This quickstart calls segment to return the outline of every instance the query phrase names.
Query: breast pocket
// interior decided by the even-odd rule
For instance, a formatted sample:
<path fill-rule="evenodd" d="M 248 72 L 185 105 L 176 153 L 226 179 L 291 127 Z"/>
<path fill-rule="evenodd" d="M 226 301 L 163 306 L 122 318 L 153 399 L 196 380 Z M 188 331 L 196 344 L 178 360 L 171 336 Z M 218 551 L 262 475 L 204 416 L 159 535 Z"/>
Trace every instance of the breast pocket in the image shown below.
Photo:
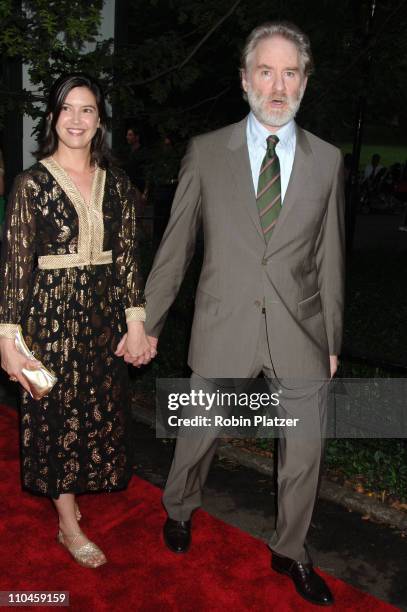
<path fill-rule="evenodd" d="M 322 305 L 319 290 L 316 293 L 309 297 L 299 302 L 297 308 L 298 318 L 301 320 L 311 317 L 317 314 L 322 311 Z"/>

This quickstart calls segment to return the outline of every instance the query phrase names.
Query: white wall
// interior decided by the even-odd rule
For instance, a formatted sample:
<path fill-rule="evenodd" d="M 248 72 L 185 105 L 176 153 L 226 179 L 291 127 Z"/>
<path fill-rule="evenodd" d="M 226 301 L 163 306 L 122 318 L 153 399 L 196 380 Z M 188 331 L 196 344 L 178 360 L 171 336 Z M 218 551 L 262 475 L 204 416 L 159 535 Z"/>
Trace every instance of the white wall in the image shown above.
<path fill-rule="evenodd" d="M 35 161 L 31 153 L 37 146 L 35 139 L 32 135 L 35 123 L 28 115 L 24 115 L 23 120 L 23 167 L 24 169 L 32 165 Z M 104 0 L 100 32 L 98 36 L 98 40 L 114 38 L 115 0 Z M 36 90 L 29 78 L 27 65 L 23 65 L 22 74 L 23 88 L 34 91 Z M 87 45 L 86 50 L 91 49 L 91 45 Z M 108 113 L 112 112 L 108 106 Z"/>

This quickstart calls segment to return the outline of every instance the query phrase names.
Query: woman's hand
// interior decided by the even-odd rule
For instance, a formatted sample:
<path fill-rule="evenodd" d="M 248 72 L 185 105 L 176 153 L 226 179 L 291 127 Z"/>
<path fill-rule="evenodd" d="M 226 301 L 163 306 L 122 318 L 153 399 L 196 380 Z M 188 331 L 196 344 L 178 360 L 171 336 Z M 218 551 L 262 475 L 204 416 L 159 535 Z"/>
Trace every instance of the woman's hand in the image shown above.
<path fill-rule="evenodd" d="M 128 324 L 128 331 L 120 341 L 115 354 L 120 357 L 122 356 L 126 362 L 131 364 L 136 367 L 149 363 L 151 360 L 157 353 L 156 349 L 150 343 L 145 333 L 144 324 L 138 321 L 130 321 Z"/>
<path fill-rule="evenodd" d="M 5 338 L 0 338 L 1 366 L 3 370 L 7 373 L 10 379 L 15 382 L 19 382 L 24 388 L 26 391 L 30 392 L 29 385 L 21 371 L 24 368 L 34 370 L 39 368 L 42 363 L 36 360 L 31 360 L 19 353 L 16 348 L 13 339 Z"/>

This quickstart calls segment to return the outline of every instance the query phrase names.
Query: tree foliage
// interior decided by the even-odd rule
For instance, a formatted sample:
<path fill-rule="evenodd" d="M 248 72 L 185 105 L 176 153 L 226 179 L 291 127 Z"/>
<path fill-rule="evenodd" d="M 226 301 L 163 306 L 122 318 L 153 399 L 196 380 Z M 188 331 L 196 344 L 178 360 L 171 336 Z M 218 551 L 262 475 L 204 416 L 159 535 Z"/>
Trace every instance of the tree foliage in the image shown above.
<path fill-rule="evenodd" d="M 27 65 L 30 79 L 37 90 L 10 91 L 4 77 L 0 81 L 1 100 L 0 105 L 0 121 L 6 110 L 17 109 L 21 111 L 35 117 L 41 112 L 36 102 L 43 100 L 51 84 L 57 76 L 68 70 L 87 70 L 93 73 L 97 73 L 106 68 L 111 70 L 111 45 L 109 41 L 98 43 L 96 39 L 100 23 L 100 17 L 103 0 L 90 0 L 85 3 L 77 0 L 28 0 L 22 5 L 14 0 L 0 0 L 0 50 L 3 57 L 3 68 L 8 59 L 17 58 Z M 110 62 L 110 66 L 106 66 L 106 51 Z M 93 44 L 90 49 L 85 48 L 87 44 Z"/>
<path fill-rule="evenodd" d="M 403 124 L 406 120 L 406 74 L 405 33 L 407 25 L 407 1 L 378 0 L 371 38 L 365 38 L 364 28 L 371 4 L 370 0 L 353 1 L 315 0 L 311 5 L 300 0 L 205 0 L 117 0 L 121 16 L 121 35 L 113 47 L 112 41 L 97 42 L 96 38 L 103 0 L 78 1 L 56 0 L 26 0 L 23 11 L 19 11 L 15 0 L 0 0 L 0 51 L 7 57 L 18 57 L 29 63 L 31 80 L 38 88 L 38 94 L 7 91 L 6 85 L 1 82 L 0 113 L 7 104 L 19 105 L 20 109 L 34 116 L 38 113 L 34 101 L 43 96 L 53 79 L 63 71 L 80 69 L 101 77 L 116 112 L 116 119 L 134 118 L 147 129 L 164 133 L 175 133 L 182 138 L 238 119 L 248 110 L 241 96 L 238 71 L 240 50 L 245 38 L 252 28 L 266 20 L 279 19 L 292 20 L 309 33 L 313 46 L 317 69 L 310 81 L 299 119 L 303 125 L 326 137 L 340 139 L 350 134 L 359 95 L 367 90 L 369 100 L 368 119 Z M 370 52 L 372 58 L 370 80 L 366 79 L 366 60 Z"/>
<path fill-rule="evenodd" d="M 232 0 L 162 0 L 158 2 L 141 0 L 129 4 L 128 19 L 128 42 L 117 50 L 118 79 L 116 83 L 118 95 L 124 82 L 132 93 L 131 97 L 122 94 L 121 105 L 124 116 L 135 115 L 148 124 L 183 135 L 211 129 L 242 117 L 248 108 L 242 99 L 238 74 L 240 50 L 246 37 L 253 27 L 267 20 L 282 19 L 294 21 L 310 35 L 317 70 L 310 80 L 299 119 L 302 124 L 323 136 L 336 140 L 351 138 L 359 94 L 368 94 L 367 121 L 400 124 L 406 121 L 406 74 L 405 33 L 407 25 L 407 1 L 377 0 L 370 38 L 365 35 L 371 0 L 354 1 L 316 0 L 311 4 L 298 0 L 259 0 L 255 3 L 245 0 L 236 3 Z M 372 57 L 369 81 L 366 76 L 369 53 Z M 211 34 L 192 56 L 193 51 L 211 29 Z"/>

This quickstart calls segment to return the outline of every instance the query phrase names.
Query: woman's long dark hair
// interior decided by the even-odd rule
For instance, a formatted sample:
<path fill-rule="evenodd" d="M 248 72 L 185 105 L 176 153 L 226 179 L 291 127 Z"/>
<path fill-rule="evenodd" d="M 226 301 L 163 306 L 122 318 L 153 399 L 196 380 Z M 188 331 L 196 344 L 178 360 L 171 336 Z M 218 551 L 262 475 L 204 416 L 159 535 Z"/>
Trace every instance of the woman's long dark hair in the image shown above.
<path fill-rule="evenodd" d="M 91 164 L 95 163 L 102 168 L 107 168 L 111 161 L 111 155 L 106 141 L 107 131 L 107 114 L 104 96 L 101 88 L 98 82 L 92 77 L 83 73 L 72 73 L 63 75 L 56 80 L 51 89 L 49 95 L 46 110 L 41 124 L 38 149 L 34 154 L 37 159 L 41 159 L 50 156 L 57 150 L 58 144 L 58 136 L 55 128 L 63 105 L 69 92 L 76 87 L 87 87 L 95 96 L 100 122 L 99 126 L 91 142 Z"/>

